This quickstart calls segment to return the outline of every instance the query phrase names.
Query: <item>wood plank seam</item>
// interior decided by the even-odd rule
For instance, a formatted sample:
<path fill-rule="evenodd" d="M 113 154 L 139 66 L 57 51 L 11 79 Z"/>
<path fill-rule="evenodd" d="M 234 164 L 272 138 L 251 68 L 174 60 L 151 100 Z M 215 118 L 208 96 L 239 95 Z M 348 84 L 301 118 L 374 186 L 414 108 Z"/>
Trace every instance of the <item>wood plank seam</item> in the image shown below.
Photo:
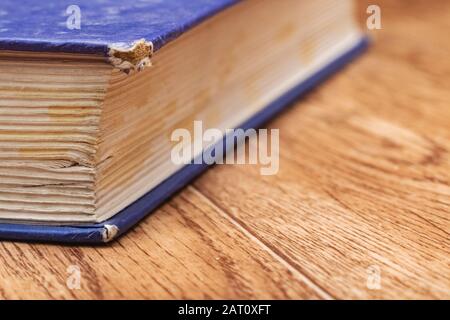
<path fill-rule="evenodd" d="M 231 223 L 241 232 L 267 252 L 290 272 L 302 282 L 309 286 L 312 289 L 320 296 L 324 299 L 329 300 L 335 300 L 336 298 L 316 283 L 301 270 L 287 257 L 278 250 L 258 237 L 245 226 L 245 223 L 238 219 L 221 207 L 213 200 L 211 199 L 194 186 L 189 186 L 188 189 L 200 197 Z"/>

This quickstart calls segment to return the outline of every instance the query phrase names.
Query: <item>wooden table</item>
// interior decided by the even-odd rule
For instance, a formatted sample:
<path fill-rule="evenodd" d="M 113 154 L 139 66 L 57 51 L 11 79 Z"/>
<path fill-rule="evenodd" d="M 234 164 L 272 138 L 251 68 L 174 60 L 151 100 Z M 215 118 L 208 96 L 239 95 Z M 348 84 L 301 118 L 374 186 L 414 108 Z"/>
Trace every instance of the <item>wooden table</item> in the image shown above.
<path fill-rule="evenodd" d="M 382 8 L 382 30 L 372 31 L 375 43 L 368 53 L 284 113 L 268 126 L 280 129 L 281 147 L 280 171 L 278 175 L 261 177 L 257 166 L 216 166 L 159 209 L 131 232 L 108 247 L 82 247 L 4 242 L 0 242 L 0 298 L 331 298 L 450 298 L 450 35 L 450 1 L 376 1 Z M 73 265 L 80 269 L 81 288 L 70 290 L 65 283 L 74 273 Z M 361 21 L 365 21 L 368 2 L 358 1 Z"/>

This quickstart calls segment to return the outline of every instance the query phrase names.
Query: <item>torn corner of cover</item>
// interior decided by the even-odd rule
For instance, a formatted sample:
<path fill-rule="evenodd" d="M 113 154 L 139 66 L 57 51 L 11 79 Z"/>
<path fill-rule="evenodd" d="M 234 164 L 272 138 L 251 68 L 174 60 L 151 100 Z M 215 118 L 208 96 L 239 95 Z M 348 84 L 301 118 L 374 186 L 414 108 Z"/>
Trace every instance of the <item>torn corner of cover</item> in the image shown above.
<path fill-rule="evenodd" d="M 107 243 L 113 240 L 117 236 L 119 232 L 119 228 L 115 225 L 109 225 L 107 224 L 103 226 L 102 238 L 104 243 Z"/>
<path fill-rule="evenodd" d="M 153 54 L 153 43 L 144 39 L 136 40 L 131 46 L 129 46 L 122 44 L 113 44 L 109 46 L 109 62 L 115 67 L 119 69 L 128 74 L 132 70 L 140 71 L 151 65 L 151 58 Z"/>

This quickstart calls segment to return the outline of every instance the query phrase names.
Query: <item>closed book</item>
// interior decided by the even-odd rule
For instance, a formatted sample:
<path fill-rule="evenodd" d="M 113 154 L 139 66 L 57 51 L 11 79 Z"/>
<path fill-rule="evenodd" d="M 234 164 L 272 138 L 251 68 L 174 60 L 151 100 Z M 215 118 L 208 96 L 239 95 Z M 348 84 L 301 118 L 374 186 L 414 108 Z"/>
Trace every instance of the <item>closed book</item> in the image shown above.
<path fill-rule="evenodd" d="M 368 42 L 355 23 L 352 0 L 251 0 L 245 1 L 223 0 L 146 0 L 142 1 L 80 0 L 74 5 L 65 1 L 23 1 L 1 0 L 0 11 L 0 239 L 86 243 L 102 243 L 111 241 L 127 231 L 208 167 L 202 156 L 206 149 L 225 146 L 228 129 L 247 129 L 260 127 L 299 97 L 345 65 L 365 49 Z M 195 122 L 206 128 L 215 128 L 223 133 L 220 139 L 192 153 L 186 164 L 173 161 L 173 132 L 179 129 L 194 133 Z"/>

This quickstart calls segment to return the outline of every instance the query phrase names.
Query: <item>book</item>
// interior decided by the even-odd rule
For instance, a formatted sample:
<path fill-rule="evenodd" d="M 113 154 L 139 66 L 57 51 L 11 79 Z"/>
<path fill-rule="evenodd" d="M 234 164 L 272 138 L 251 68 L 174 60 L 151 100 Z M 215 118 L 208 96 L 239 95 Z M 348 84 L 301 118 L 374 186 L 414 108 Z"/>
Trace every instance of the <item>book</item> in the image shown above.
<path fill-rule="evenodd" d="M 209 163 L 195 161 L 209 145 L 201 145 L 200 153 L 191 153 L 188 163 L 175 163 L 170 159 L 173 148 L 172 133 L 181 127 L 191 133 L 197 120 L 206 128 L 218 128 L 224 135 L 212 145 L 224 142 L 227 128 L 258 128 L 299 97 L 338 70 L 366 48 L 368 41 L 354 21 L 353 2 L 349 0 L 243 0 L 178 0 L 125 2 L 108 0 L 79 0 L 76 5 L 61 1 L 22 1 L 3 0 L 0 6 L 0 239 L 86 243 L 108 243 L 127 231 L 208 167 Z"/>

